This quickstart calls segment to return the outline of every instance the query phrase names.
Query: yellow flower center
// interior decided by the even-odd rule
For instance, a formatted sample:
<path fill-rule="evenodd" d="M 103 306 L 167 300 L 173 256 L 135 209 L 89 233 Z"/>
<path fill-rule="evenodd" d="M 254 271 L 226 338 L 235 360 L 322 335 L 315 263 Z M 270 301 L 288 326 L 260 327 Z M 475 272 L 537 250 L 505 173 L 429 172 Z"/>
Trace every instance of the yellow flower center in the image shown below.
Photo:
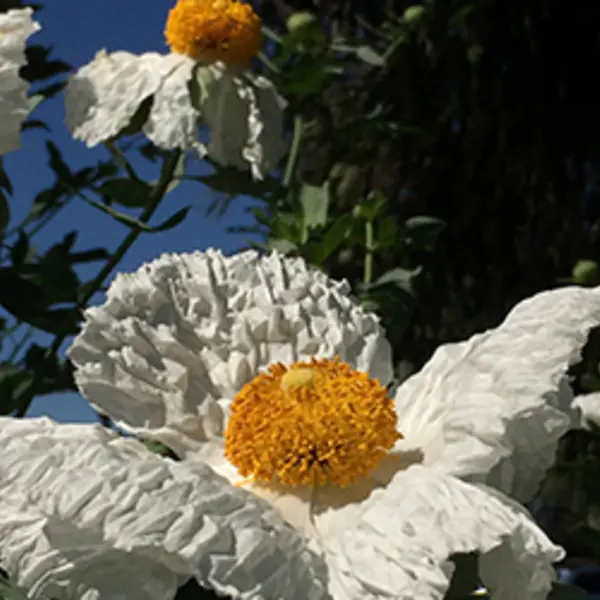
<path fill-rule="evenodd" d="M 264 483 L 278 483 L 287 486 L 309 486 L 331 484 L 342 487 L 351 484 L 374 469 L 401 436 L 396 429 L 397 419 L 393 402 L 387 395 L 387 389 L 365 373 L 356 371 L 337 359 L 331 360 L 318 360 L 296 363 L 289 368 L 279 363 L 271 366 L 268 373 L 260 374 L 243 387 L 232 403 L 230 419 L 225 434 L 225 455 L 243 477 L 249 477 Z"/>
<path fill-rule="evenodd" d="M 173 52 L 186 55 L 196 60 L 207 62 L 221 61 L 231 65 L 246 66 L 258 52 L 262 42 L 261 21 L 250 5 L 234 0 L 179 0 L 170 12 L 166 23 L 165 34 L 167 43 Z"/>

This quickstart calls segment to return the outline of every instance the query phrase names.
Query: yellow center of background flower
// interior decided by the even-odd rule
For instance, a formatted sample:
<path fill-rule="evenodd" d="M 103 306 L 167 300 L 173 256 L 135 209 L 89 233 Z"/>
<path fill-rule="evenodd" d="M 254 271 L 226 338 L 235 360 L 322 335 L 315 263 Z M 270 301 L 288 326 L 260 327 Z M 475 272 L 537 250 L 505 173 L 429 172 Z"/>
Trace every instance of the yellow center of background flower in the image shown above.
<path fill-rule="evenodd" d="M 262 43 L 261 22 L 251 6 L 236 0 L 178 0 L 177 4 L 170 12 L 166 23 L 165 34 L 167 43 L 173 52 L 186 55 L 196 60 L 209 63 L 220 61 L 231 65 L 246 66 L 258 52 Z"/>
<path fill-rule="evenodd" d="M 268 373 L 260 374 L 244 386 L 231 404 L 231 414 L 225 434 L 225 455 L 241 475 L 265 483 L 276 483 L 294 487 L 299 485 L 310 486 L 330 484 L 344 487 L 373 470 L 401 436 L 396 430 L 397 420 L 393 402 L 387 395 L 387 389 L 363 372 L 355 371 L 339 360 L 314 360 L 297 363 L 288 368 L 281 363 L 270 366 Z"/>

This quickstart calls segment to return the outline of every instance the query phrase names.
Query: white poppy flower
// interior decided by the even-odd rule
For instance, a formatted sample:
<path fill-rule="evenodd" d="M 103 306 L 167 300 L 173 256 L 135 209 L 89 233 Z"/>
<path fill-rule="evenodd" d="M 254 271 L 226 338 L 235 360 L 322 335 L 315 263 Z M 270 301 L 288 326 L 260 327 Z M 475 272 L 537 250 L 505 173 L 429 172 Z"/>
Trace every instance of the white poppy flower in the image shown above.
<path fill-rule="evenodd" d="M 569 365 L 576 361 L 589 329 L 600 323 L 600 289 L 567 288 L 541 294 L 518 305 L 501 326 L 460 343 L 442 346 L 422 372 L 407 380 L 390 399 L 384 386 L 392 379 L 391 349 L 375 316 L 363 311 L 349 295 L 349 287 L 307 267 L 302 260 L 246 252 L 228 258 L 216 251 L 164 256 L 130 275 L 118 275 L 108 291 L 106 304 L 87 310 L 85 323 L 69 352 L 79 387 L 93 406 L 130 432 L 165 443 L 187 461 L 204 464 L 233 484 L 270 502 L 328 564 L 328 590 L 334 599 L 383 598 L 444 598 L 452 571 L 448 558 L 455 553 L 480 552 L 480 577 L 496 598 L 544 599 L 554 577 L 550 565 L 562 556 L 518 504 L 482 484 L 489 483 L 520 498 L 542 478 L 547 463 L 538 454 L 553 451 L 558 439 L 572 424 L 572 399 L 564 378 Z"/>
<path fill-rule="evenodd" d="M 124 132 L 140 129 L 159 148 L 195 149 L 202 158 L 207 154 L 221 165 L 250 170 L 255 178 L 260 178 L 277 164 L 286 151 L 283 127 L 283 113 L 285 103 L 269 80 L 244 68 L 259 49 L 261 44 L 260 21 L 249 5 L 233 0 L 179 0 L 169 15 L 165 33 L 172 52 L 167 54 L 149 53 L 137 55 L 128 52 L 100 53 L 72 77 L 65 91 L 66 123 L 73 136 L 91 147 L 115 137 Z M 199 139 L 199 129 L 202 124 L 208 125 L 210 140 L 207 148 Z"/>
<path fill-rule="evenodd" d="M 319 600 L 326 598 L 322 561 L 307 550 L 301 537 L 290 527 L 282 524 L 274 509 L 248 492 L 234 488 L 201 463 L 177 463 L 155 456 L 136 440 L 120 438 L 96 425 L 59 425 L 45 418 L 21 420 L 0 417 L 0 441 L 3 451 L 0 461 L 0 564 L 31 598 L 93 600 L 164 600 L 174 598 L 177 588 L 193 577 L 204 586 L 241 598 L 281 598 Z"/>
<path fill-rule="evenodd" d="M 19 77 L 19 70 L 26 63 L 25 52 L 25 46 L 27 38 L 40 29 L 39 24 L 32 20 L 32 8 L 13 9 L 5 13 L 0 13 L 0 156 L 21 147 L 21 125 L 29 112 L 26 94 L 29 84 Z"/>

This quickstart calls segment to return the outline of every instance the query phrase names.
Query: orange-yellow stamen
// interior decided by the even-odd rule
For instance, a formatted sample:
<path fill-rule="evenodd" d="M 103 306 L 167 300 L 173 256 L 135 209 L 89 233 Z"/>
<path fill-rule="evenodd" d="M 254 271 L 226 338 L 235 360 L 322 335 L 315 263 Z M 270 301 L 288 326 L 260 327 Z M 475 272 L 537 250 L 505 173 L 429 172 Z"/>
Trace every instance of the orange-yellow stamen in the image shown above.
<path fill-rule="evenodd" d="M 351 484 L 374 469 L 401 436 L 397 430 L 397 418 L 392 400 L 388 398 L 386 388 L 365 373 L 356 371 L 339 360 L 313 360 L 309 362 L 299 362 L 289 368 L 279 363 L 271 366 L 268 373 L 260 374 L 244 386 L 231 404 L 231 414 L 225 435 L 225 455 L 241 475 L 265 483 L 278 483 L 286 486 L 334 484 L 341 487 Z"/>
<path fill-rule="evenodd" d="M 179 0 L 170 12 L 166 23 L 165 34 L 167 43 L 173 52 L 186 55 L 196 60 L 209 63 L 220 61 L 232 65 L 246 66 L 258 52 L 262 43 L 261 22 L 251 5 L 235 0 Z"/>

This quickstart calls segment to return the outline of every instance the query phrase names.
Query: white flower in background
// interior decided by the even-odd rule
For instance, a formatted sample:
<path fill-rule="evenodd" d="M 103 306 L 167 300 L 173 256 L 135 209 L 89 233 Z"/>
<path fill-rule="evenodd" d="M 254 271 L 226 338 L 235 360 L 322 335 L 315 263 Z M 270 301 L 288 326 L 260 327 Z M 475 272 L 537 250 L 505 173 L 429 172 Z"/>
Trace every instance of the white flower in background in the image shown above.
<path fill-rule="evenodd" d="M 26 39 L 41 28 L 39 24 L 32 20 L 33 11 L 29 8 L 10 10 L 5 13 L 0 13 L 0 156 L 21 147 L 21 124 L 28 114 L 29 110 L 26 94 L 29 84 L 19 77 L 19 70 L 26 63 L 25 52 Z"/>
<path fill-rule="evenodd" d="M 520 506 L 501 492 L 521 497 L 540 480 L 559 437 L 571 426 L 576 414 L 565 377 L 569 364 L 576 361 L 589 329 L 600 323 L 600 289 L 567 288 L 540 294 L 516 307 L 501 326 L 460 343 L 442 346 L 422 372 L 409 379 L 388 399 L 385 386 L 392 378 L 391 350 L 376 317 L 356 306 L 345 282 L 336 282 L 297 259 L 246 252 L 228 258 L 216 251 L 162 257 L 132 274 L 116 276 L 103 306 L 87 309 L 84 327 L 70 350 L 77 383 L 92 405 L 130 432 L 165 443 L 184 459 L 182 467 L 224 477 L 234 498 L 246 494 L 266 500 L 304 539 L 307 547 L 327 563 L 327 574 L 320 580 L 334 600 L 390 598 L 442 599 L 453 572 L 450 555 L 479 552 L 479 575 L 497 600 L 545 599 L 554 576 L 551 564 L 564 556 L 561 549 L 551 544 Z M 21 584 L 21 560 L 40 578 L 55 579 L 32 567 L 43 563 L 45 555 L 33 545 L 16 556 L 15 544 L 4 544 L 5 568 Z M 209 562 L 240 551 L 226 530 L 207 550 Z M 18 536 L 23 523 L 5 508 L 4 533 Z M 84 522 L 83 501 L 74 496 L 69 519 Z M 121 509 L 132 519 L 142 519 L 123 491 Z M 234 598 L 245 598 L 242 588 L 234 578 L 227 583 Z"/>
<path fill-rule="evenodd" d="M 326 598 L 322 561 L 307 550 L 301 537 L 291 527 L 283 525 L 274 509 L 246 491 L 235 489 L 201 463 L 167 461 L 152 453 L 136 440 L 120 438 L 96 425 L 58 425 L 47 418 L 19 420 L 0 417 L 0 442 L 3 452 L 0 462 L 0 565 L 34 598 L 65 600 L 165 600 L 174 598 L 177 588 L 191 578 L 224 594 L 232 593 L 241 598 L 288 598 L 298 600 L 320 600 Z"/>
<path fill-rule="evenodd" d="M 283 127 L 284 102 L 271 82 L 245 68 L 259 50 L 262 40 L 260 21 L 250 5 L 234 0 L 179 0 L 168 16 L 165 35 L 172 52 L 167 54 L 149 53 L 138 55 L 122 51 L 108 54 L 103 50 L 72 77 L 65 91 L 66 123 L 73 136 L 91 146 L 107 141 L 126 131 L 141 130 L 158 148 L 195 149 L 202 157 L 207 154 L 221 165 L 251 170 L 254 177 L 259 178 L 275 166 L 286 151 Z M 201 124 L 208 125 L 210 140 L 207 148 L 198 138 Z"/>

